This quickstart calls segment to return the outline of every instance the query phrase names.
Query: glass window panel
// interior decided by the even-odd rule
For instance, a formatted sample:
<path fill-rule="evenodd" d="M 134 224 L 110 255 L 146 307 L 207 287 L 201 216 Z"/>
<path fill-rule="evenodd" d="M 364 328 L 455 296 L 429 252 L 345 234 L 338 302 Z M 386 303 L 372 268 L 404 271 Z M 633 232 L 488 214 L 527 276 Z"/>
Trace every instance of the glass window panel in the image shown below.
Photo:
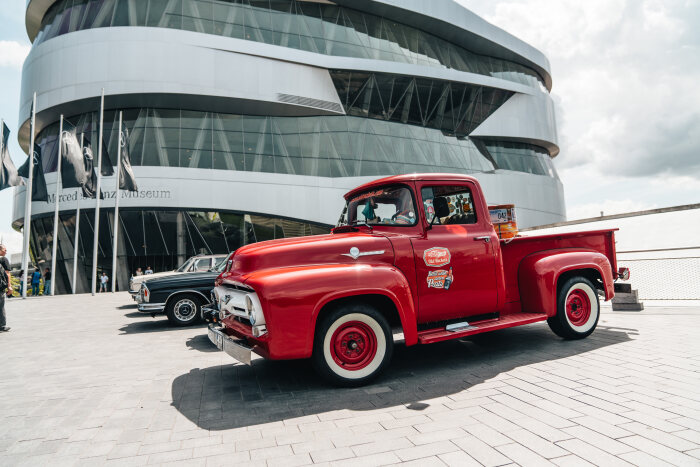
<path fill-rule="evenodd" d="M 160 26 L 164 16 L 166 8 L 170 0 L 148 0 L 148 13 L 147 18 L 146 25 L 150 27 L 158 27 Z"/>
<path fill-rule="evenodd" d="M 182 29 L 182 0 L 168 0 L 168 3 L 166 5 L 165 10 L 158 26 L 163 27 L 177 29 Z"/>
<path fill-rule="evenodd" d="M 101 6 L 95 15 L 93 23 L 91 27 L 95 28 L 104 27 L 109 27 L 111 24 L 115 7 L 116 5 L 116 0 L 104 0 L 101 4 Z"/>
<path fill-rule="evenodd" d="M 146 24 L 149 2 L 141 0 L 121 0 L 124 1 L 128 1 L 129 8 L 129 25 L 136 26 L 145 26 Z"/>
<path fill-rule="evenodd" d="M 110 26 L 130 26 L 129 17 L 128 4 L 127 0 L 116 0 L 115 9 L 112 21 Z"/>

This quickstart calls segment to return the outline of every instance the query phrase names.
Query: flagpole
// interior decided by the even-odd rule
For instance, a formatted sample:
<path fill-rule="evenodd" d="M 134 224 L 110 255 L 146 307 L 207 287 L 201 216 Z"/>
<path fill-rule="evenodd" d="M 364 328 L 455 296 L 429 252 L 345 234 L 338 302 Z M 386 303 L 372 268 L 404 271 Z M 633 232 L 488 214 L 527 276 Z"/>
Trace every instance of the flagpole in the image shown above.
<path fill-rule="evenodd" d="M 75 224 L 74 243 L 73 270 L 72 277 L 72 294 L 76 293 L 77 266 L 78 254 L 79 233 L 80 219 L 80 204 L 82 196 L 82 191 L 80 188 L 76 193 L 76 203 L 77 203 Z M 80 144 L 81 154 L 83 153 L 84 137 L 84 133 L 81 133 L 81 139 Z"/>
<path fill-rule="evenodd" d="M 122 110 L 119 114 L 118 133 L 117 158 L 116 174 L 115 197 L 114 227 L 113 230 L 113 246 L 112 269 L 112 293 L 116 292 L 117 253 L 118 235 L 120 223 L 119 222 L 120 180 L 121 158 L 122 136 Z"/>
<path fill-rule="evenodd" d="M 97 268 L 98 252 L 99 230 L 101 196 L 101 180 L 102 158 L 103 130 L 104 98 L 104 89 L 102 87 L 99 125 L 98 148 L 98 161 L 97 172 L 96 195 L 96 203 L 94 221 L 93 252 L 92 277 L 92 283 L 91 292 L 94 296 L 96 292 Z"/>
<path fill-rule="evenodd" d="M 30 141 L 28 155 L 29 153 L 29 167 L 28 180 L 25 193 L 25 208 L 23 234 L 22 269 L 24 273 L 21 279 L 23 285 L 22 298 L 26 298 L 27 294 L 27 283 L 30 239 L 31 219 L 31 209 L 33 182 L 34 158 L 35 126 L 36 104 L 36 91 L 33 95 L 32 112 L 30 124 Z"/>
<path fill-rule="evenodd" d="M 63 116 L 61 113 L 59 127 L 57 175 L 56 182 L 55 207 L 54 218 L 54 224 L 52 245 L 51 276 L 51 286 L 50 295 L 53 296 L 55 291 L 56 265 L 56 261 L 58 237 L 59 207 L 59 200 L 61 180 L 62 151 L 63 129 Z"/>

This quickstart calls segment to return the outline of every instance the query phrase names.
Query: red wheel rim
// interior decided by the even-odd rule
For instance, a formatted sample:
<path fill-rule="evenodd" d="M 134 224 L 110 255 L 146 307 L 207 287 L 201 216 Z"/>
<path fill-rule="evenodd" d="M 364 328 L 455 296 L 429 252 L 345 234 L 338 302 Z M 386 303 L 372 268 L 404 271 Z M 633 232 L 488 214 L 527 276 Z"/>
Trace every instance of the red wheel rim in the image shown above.
<path fill-rule="evenodd" d="M 568 319 L 573 326 L 582 326 L 589 320 L 591 313 L 591 303 L 588 295 L 584 290 L 576 289 L 569 293 L 566 299 L 566 311 Z"/>
<path fill-rule="evenodd" d="M 359 321 L 350 321 L 339 326 L 333 334 L 330 344 L 332 357 L 336 364 L 345 370 L 354 371 L 361 370 L 371 363 L 376 355 L 377 351 L 377 340 L 374 332 L 371 327 L 364 323 Z"/>

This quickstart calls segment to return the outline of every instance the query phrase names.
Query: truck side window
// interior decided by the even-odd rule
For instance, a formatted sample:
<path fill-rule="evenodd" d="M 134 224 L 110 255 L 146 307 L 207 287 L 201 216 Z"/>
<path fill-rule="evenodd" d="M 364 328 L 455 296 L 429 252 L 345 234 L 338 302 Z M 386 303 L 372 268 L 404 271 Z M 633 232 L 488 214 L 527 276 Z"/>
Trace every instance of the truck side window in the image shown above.
<path fill-rule="evenodd" d="M 463 186 L 434 186 L 432 187 L 424 187 L 421 191 L 424 208 L 427 220 L 430 221 L 434 215 L 433 201 L 435 197 L 444 197 L 447 201 L 450 212 L 449 216 L 441 218 L 435 220 L 434 224 L 440 224 L 444 225 L 455 224 L 473 224 L 477 222 L 477 218 L 472 195 L 470 190 Z"/>

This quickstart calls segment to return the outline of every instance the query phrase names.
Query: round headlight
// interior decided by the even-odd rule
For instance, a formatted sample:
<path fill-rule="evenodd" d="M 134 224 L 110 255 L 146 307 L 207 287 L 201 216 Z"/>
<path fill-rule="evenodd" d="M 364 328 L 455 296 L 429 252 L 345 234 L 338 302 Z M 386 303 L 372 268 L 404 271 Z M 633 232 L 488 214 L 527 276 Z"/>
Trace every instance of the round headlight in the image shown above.
<path fill-rule="evenodd" d="M 256 317 L 254 307 L 252 300 L 249 296 L 246 295 L 246 307 L 249 319 L 252 325 L 255 325 L 256 319 Z"/>

